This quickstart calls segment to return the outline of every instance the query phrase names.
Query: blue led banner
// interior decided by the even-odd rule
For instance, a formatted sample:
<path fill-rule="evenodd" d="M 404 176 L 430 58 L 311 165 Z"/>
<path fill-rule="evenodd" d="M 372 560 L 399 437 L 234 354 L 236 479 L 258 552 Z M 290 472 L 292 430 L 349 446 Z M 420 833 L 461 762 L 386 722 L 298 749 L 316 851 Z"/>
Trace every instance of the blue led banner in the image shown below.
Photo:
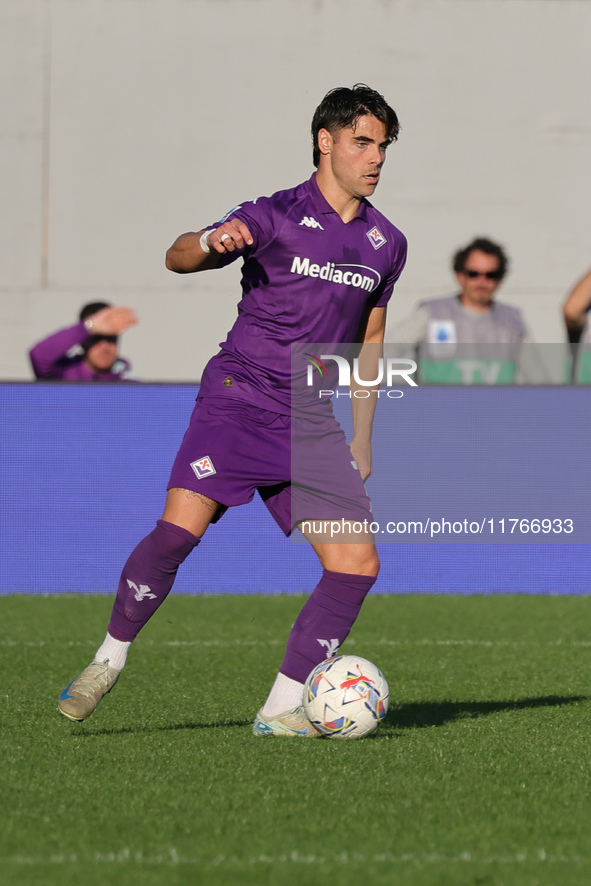
<path fill-rule="evenodd" d="M 384 593 L 591 593 L 588 540 L 590 499 L 586 489 L 591 390 L 586 388 L 440 388 L 418 388 L 377 410 L 374 434 L 375 470 L 368 483 L 376 521 L 395 524 L 395 531 L 378 538 L 383 569 L 374 591 Z M 87 385 L 49 384 L 0 384 L 2 485 L 0 491 L 3 521 L 0 558 L 0 593 L 113 593 L 127 555 L 161 515 L 170 468 L 190 415 L 198 388 L 188 385 Z M 175 590 L 184 593 L 308 593 L 316 583 L 319 569 L 309 545 L 290 544 L 278 529 L 257 497 L 252 504 L 229 511 L 180 570 Z M 532 520 L 573 519 L 573 532 L 550 530 Z M 348 428 L 350 404 L 345 397 L 338 400 L 337 413 Z M 429 534 L 410 530 L 407 524 L 429 518 Z M 484 518 L 487 534 L 469 528 Z M 447 521 L 451 527 L 433 531 L 433 523 Z M 530 521 L 512 526 L 509 520 Z"/>

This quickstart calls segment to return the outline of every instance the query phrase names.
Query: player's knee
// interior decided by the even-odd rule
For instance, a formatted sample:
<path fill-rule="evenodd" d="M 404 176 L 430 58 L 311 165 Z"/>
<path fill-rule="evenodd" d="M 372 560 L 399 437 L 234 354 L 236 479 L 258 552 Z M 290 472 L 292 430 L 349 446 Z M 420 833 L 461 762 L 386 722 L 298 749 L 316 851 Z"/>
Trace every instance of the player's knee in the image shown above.
<path fill-rule="evenodd" d="M 169 560 L 182 563 L 201 540 L 183 527 L 163 520 L 158 520 L 155 528 L 148 537 L 157 554 Z"/>
<path fill-rule="evenodd" d="M 351 545 L 347 551 L 347 556 L 341 560 L 339 567 L 336 571 L 357 575 L 363 575 L 373 577 L 377 577 L 380 567 L 380 561 L 377 552 L 375 548 L 368 550 L 360 546 L 355 545 Z"/>

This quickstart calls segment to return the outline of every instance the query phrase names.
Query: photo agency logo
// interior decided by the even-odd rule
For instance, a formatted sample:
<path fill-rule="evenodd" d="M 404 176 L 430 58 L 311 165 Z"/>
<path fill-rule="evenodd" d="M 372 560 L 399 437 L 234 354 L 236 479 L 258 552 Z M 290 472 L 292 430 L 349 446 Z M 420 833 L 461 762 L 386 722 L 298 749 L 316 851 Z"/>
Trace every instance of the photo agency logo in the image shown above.
<path fill-rule="evenodd" d="M 404 396 L 404 391 L 397 387 L 402 383 L 417 388 L 417 382 L 411 377 L 417 372 L 417 363 L 411 359 L 380 357 L 376 360 L 363 359 L 364 369 L 368 370 L 370 361 L 374 379 L 361 378 L 360 357 L 356 357 L 351 361 L 342 355 L 334 354 L 322 354 L 318 356 L 311 353 L 304 353 L 304 359 L 308 362 L 306 382 L 307 387 L 314 387 L 315 371 L 319 374 L 321 382 L 335 376 L 333 364 L 331 373 L 325 362 L 333 361 L 338 372 L 337 385 L 333 388 L 319 389 L 318 398 L 343 397 L 366 399 L 376 395 L 377 399 L 382 396 L 392 399 L 399 399 Z M 347 388 L 343 392 L 338 388 Z"/>

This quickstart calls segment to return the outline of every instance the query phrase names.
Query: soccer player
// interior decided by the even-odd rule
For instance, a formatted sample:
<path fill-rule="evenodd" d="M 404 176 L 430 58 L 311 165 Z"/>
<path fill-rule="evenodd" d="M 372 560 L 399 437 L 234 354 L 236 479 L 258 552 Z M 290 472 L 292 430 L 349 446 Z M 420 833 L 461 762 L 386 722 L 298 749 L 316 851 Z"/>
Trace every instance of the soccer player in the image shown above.
<path fill-rule="evenodd" d="M 134 311 L 126 307 L 115 307 L 103 302 L 94 302 L 86 305 L 79 311 L 79 323 L 56 332 L 39 342 L 30 350 L 29 355 L 36 378 L 42 380 L 89 381 L 115 381 L 124 380 L 131 367 L 128 361 L 118 355 L 118 336 L 139 321 Z"/>
<path fill-rule="evenodd" d="M 237 319 L 219 353 L 210 360 L 204 372 L 195 409 L 172 469 L 163 516 L 151 533 L 139 543 L 124 566 L 106 636 L 92 663 L 62 691 L 58 707 L 69 719 L 84 720 L 119 678 L 131 642 L 170 592 L 179 566 L 197 545 L 208 527 L 229 507 L 245 503 L 258 491 L 275 520 L 287 536 L 303 518 L 372 517 L 363 481 L 371 472 L 370 438 L 372 401 L 353 400 L 354 433 L 349 448 L 335 420 L 324 425 L 312 467 L 311 497 L 292 502 L 290 388 L 292 344 L 311 342 L 361 342 L 382 345 L 387 305 L 406 258 L 406 239 L 368 200 L 378 185 L 388 146 L 398 138 L 398 117 L 381 95 L 363 84 L 329 91 L 317 109 L 312 120 L 314 175 L 299 186 L 234 207 L 222 220 L 201 231 L 182 234 L 167 251 L 166 264 L 175 273 L 190 273 L 220 267 L 242 258 L 242 298 Z M 254 720 L 254 735 L 293 735 L 315 737 L 318 733 L 305 716 L 302 705 L 304 680 L 319 662 L 335 654 L 348 635 L 364 599 L 377 578 L 379 562 L 372 536 L 332 543 L 309 536 L 322 567 L 322 575 L 291 630 L 284 659 L 269 696 Z M 314 501 L 314 484 L 325 470 L 336 481 L 339 493 L 337 506 L 323 498 Z"/>

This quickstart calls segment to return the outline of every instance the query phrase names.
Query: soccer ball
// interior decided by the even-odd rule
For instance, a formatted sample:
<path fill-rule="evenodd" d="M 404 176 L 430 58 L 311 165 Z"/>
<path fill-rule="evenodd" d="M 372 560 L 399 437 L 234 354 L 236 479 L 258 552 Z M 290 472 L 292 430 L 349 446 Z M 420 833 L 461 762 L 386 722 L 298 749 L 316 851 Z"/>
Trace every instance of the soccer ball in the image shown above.
<path fill-rule="evenodd" d="M 340 655 L 321 662 L 309 675 L 304 686 L 304 708 L 307 716 L 314 726 L 327 736 L 341 738 L 360 738 L 373 732 L 387 713 L 389 700 L 389 690 L 387 682 L 380 670 L 367 659 L 354 655 Z"/>

